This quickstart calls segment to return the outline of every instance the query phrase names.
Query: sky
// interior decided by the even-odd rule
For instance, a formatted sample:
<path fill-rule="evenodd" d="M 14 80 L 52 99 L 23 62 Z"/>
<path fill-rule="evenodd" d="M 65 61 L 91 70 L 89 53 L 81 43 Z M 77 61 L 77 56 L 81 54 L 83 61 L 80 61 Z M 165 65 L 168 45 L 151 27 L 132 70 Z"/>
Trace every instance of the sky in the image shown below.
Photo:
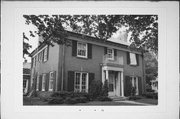
<path fill-rule="evenodd" d="M 34 37 L 31 37 L 29 32 L 30 30 L 32 31 L 37 30 L 36 27 L 31 24 L 27 25 L 26 23 L 25 25 L 25 20 L 23 17 L 23 31 L 29 39 L 30 40 L 25 42 L 28 42 L 31 46 L 32 44 L 32 48 L 29 49 L 30 54 L 36 47 L 37 49 L 38 43 L 38 36 Z M 114 42 L 123 44 L 128 45 L 130 44 L 128 39 L 126 43 L 126 41 L 124 41 L 124 37 L 126 34 L 126 29 L 127 28 L 123 27 L 122 28 L 117 31 L 117 32 L 113 34 L 111 38 L 107 39 L 110 41 L 113 41 Z M 31 58 L 26 55 L 25 54 L 25 59 L 29 62 L 31 62 Z M 127 39 L 131 38 L 130 37 L 130 33 L 128 34 L 127 35 Z"/>

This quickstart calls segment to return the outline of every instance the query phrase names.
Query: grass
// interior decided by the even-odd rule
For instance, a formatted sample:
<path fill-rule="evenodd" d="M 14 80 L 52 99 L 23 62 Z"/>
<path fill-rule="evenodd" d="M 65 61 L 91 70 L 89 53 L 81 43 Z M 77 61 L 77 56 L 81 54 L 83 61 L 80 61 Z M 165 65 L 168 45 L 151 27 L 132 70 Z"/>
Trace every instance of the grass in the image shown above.
<path fill-rule="evenodd" d="M 136 102 L 149 104 L 156 105 L 158 104 L 158 99 L 153 99 L 145 98 L 141 98 L 143 99 L 133 100 Z"/>
<path fill-rule="evenodd" d="M 129 103 L 125 101 L 121 101 L 117 102 L 113 101 L 89 101 L 91 102 L 83 103 L 79 103 L 72 105 L 64 104 L 60 104 L 58 105 L 57 103 L 57 106 L 133 106 L 131 105 L 143 106 L 143 104 L 137 104 Z M 39 98 L 35 97 L 36 98 L 23 97 L 23 105 L 28 105 L 26 106 L 31 105 L 50 105 L 47 101 L 43 101 Z M 157 104 L 157 100 L 151 99 L 141 99 L 137 100 L 133 100 L 133 101 L 143 103 L 155 105 Z"/>

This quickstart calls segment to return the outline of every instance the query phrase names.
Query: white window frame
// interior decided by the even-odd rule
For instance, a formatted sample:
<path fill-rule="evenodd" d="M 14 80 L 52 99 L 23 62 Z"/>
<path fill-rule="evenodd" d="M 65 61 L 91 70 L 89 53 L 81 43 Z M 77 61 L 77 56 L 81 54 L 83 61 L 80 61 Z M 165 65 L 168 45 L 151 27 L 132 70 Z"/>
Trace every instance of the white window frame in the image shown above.
<path fill-rule="evenodd" d="M 138 77 L 131 76 L 133 77 L 131 77 L 132 81 L 131 79 L 132 87 L 136 86 L 136 91 L 135 95 L 138 95 L 139 94 L 139 90 L 138 87 L 139 89 L 138 84 Z M 135 81 L 135 80 L 136 80 L 137 81 Z M 135 83 L 136 82 L 136 85 Z"/>
<path fill-rule="evenodd" d="M 43 61 L 46 62 L 47 61 L 48 51 L 48 47 L 47 47 L 43 50 L 44 52 L 43 57 Z"/>
<path fill-rule="evenodd" d="M 88 93 L 88 87 L 89 89 L 88 85 L 89 79 L 89 74 L 85 72 L 75 72 L 74 86 L 74 92 L 82 92 L 82 75 L 85 74 L 86 74 L 86 87 L 85 92 Z M 80 74 L 80 82 L 79 80 L 80 84 L 79 83 L 80 86 L 79 91 L 77 91 L 75 87 L 76 87 L 76 74 L 80 73 L 78 74 Z"/>
<path fill-rule="evenodd" d="M 88 47 L 87 43 L 81 42 L 77 42 L 77 57 L 87 58 L 87 55 L 88 51 L 86 50 L 88 50 L 87 46 Z M 81 44 L 85 44 L 86 48 L 85 51 L 86 49 L 85 54 L 85 56 L 81 55 L 78 54 L 78 51 L 81 50 L 83 50 L 78 47 L 80 43 Z"/>
<path fill-rule="evenodd" d="M 110 48 L 107 48 L 107 59 L 110 60 L 114 60 L 114 49 Z M 108 52 L 110 49 L 112 52 L 113 53 Z M 111 57 L 108 56 L 111 55 Z"/>
<path fill-rule="evenodd" d="M 36 91 L 39 91 L 39 73 L 37 76 L 36 87 Z"/>
<path fill-rule="evenodd" d="M 49 86 L 48 90 L 51 91 L 53 91 L 54 85 L 54 81 L 55 77 L 54 72 L 50 72 L 49 75 Z M 50 85 L 52 82 L 52 88 L 50 88 L 51 86 Z M 53 76 L 52 77 L 52 75 L 53 75 Z"/>
<path fill-rule="evenodd" d="M 42 74 L 42 91 L 45 91 L 46 83 L 46 74 L 44 74 L 46 73 Z"/>
<path fill-rule="evenodd" d="M 137 63 L 136 54 L 134 53 L 129 53 L 130 63 L 130 65 L 137 65 Z M 133 58 L 134 55 L 134 58 L 135 62 L 132 62 Z"/>

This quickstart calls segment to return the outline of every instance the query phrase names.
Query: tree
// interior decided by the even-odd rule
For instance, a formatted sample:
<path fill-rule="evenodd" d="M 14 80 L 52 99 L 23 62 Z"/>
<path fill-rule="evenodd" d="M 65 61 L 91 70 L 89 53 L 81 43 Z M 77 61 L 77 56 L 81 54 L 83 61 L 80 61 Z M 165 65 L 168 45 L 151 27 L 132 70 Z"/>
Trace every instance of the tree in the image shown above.
<path fill-rule="evenodd" d="M 133 48 L 137 48 L 143 50 L 147 49 L 147 50 L 151 51 L 155 54 L 158 55 L 158 24 L 157 19 L 158 21 L 158 16 L 156 15 L 50 15 L 23 15 L 26 21 L 26 25 L 32 24 L 37 27 L 38 31 L 30 31 L 32 35 L 36 34 L 43 37 L 45 39 L 44 42 L 51 45 L 54 43 L 69 45 L 69 41 L 66 39 L 67 35 L 66 32 L 67 28 L 71 29 L 73 31 L 78 33 L 82 33 L 88 35 L 98 38 L 101 40 L 106 40 L 111 37 L 113 33 L 114 33 L 122 27 L 126 27 L 126 31 L 131 34 L 130 41 L 132 42 L 130 47 Z M 51 37 L 53 37 L 51 43 L 48 39 Z"/>

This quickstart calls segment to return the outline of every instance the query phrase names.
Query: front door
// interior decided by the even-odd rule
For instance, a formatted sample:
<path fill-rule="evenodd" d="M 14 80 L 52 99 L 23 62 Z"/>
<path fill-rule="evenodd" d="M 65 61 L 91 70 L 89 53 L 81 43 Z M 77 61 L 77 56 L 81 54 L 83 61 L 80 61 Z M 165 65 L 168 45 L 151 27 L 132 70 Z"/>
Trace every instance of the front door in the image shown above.
<path fill-rule="evenodd" d="M 108 95 L 111 96 L 116 96 L 116 89 L 117 77 L 115 72 L 113 71 L 109 71 L 109 84 L 108 82 L 109 86 L 109 90 Z"/>

